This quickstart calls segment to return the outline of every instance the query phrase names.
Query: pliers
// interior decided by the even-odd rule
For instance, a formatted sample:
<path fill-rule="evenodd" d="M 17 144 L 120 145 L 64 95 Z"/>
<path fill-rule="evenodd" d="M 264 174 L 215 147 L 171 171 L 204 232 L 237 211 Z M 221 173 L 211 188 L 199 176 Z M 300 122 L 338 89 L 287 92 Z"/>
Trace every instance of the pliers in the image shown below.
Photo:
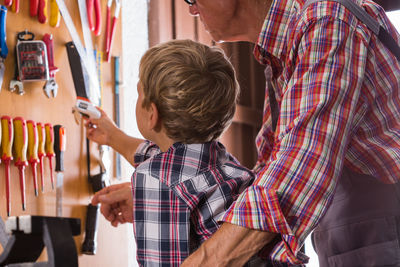
<path fill-rule="evenodd" d="M 87 13 L 89 26 L 90 30 L 93 31 L 96 36 L 100 35 L 101 29 L 101 5 L 100 0 L 86 0 Z M 96 21 L 94 25 L 93 14 L 93 8 L 95 13 Z"/>
<path fill-rule="evenodd" d="M 106 31 L 105 47 L 106 61 L 109 62 L 110 60 L 111 53 L 113 40 L 117 21 L 119 16 L 120 12 L 121 5 L 120 0 L 108 0 L 107 4 Z M 115 4 L 114 15 L 111 26 L 111 10 L 112 2 L 115 1 Z"/>

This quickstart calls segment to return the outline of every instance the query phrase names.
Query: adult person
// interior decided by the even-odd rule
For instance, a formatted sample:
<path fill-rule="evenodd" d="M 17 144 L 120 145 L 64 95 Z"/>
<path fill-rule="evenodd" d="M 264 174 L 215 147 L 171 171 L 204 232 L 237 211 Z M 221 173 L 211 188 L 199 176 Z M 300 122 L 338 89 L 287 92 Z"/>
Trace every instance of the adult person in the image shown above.
<path fill-rule="evenodd" d="M 400 160 L 400 63 L 373 33 L 346 8 L 340 3 L 329 1 L 320 1 L 312 4 L 303 10 L 305 0 L 185 0 L 189 5 L 190 14 L 198 16 L 215 41 L 247 41 L 255 44 L 254 55 L 259 62 L 266 65 L 267 87 L 262 128 L 256 140 L 259 156 L 254 170 L 257 177 L 254 184 L 247 189 L 230 208 L 223 219 L 224 223 L 218 231 L 184 262 L 183 266 L 241 266 L 254 254 L 259 253 L 269 258 L 274 265 L 292 265 L 305 263 L 307 259 L 300 249 L 305 239 L 314 228 L 313 243 L 319 256 L 320 266 L 400 266 L 400 198 L 399 194 Z M 389 21 L 383 9 L 370 0 L 353 0 L 359 5 L 399 43 L 399 35 Z"/>

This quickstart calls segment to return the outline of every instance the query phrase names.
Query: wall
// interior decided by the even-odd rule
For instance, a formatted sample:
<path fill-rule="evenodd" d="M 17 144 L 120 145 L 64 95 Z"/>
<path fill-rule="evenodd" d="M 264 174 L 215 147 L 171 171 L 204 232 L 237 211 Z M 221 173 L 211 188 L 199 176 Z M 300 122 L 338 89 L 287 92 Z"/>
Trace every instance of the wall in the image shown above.
<path fill-rule="evenodd" d="M 71 109 L 75 102 L 76 97 L 65 46 L 71 39 L 62 19 L 59 28 L 53 28 L 46 24 L 40 24 L 37 19 L 29 16 L 29 1 L 21 1 L 20 10 L 18 14 L 9 11 L 7 17 L 7 44 L 10 51 L 5 63 L 6 67 L 5 74 L 0 95 L 0 116 L 7 115 L 13 117 L 21 116 L 27 120 L 63 125 L 67 131 L 67 146 L 65 154 L 65 164 L 63 198 L 63 217 L 79 217 L 82 223 L 82 234 L 84 229 L 86 208 L 92 196 L 91 186 L 88 184 L 86 162 L 85 133 L 83 127 L 75 122 Z M 55 64 L 59 69 L 56 78 L 59 88 L 57 97 L 50 99 L 45 96 L 42 89 L 45 82 L 36 82 L 24 83 L 26 93 L 21 96 L 8 90 L 8 85 L 14 74 L 14 52 L 16 41 L 16 33 L 26 29 L 36 34 L 36 39 L 41 39 L 46 32 L 54 34 Z M 125 245 L 130 237 L 126 233 L 126 227 L 113 229 L 104 219 L 100 217 L 98 236 L 98 247 L 96 256 L 79 255 L 80 266 L 126 266 L 131 253 Z M 12 162 L 11 170 L 11 184 L 12 216 L 23 215 L 36 215 L 55 216 L 55 190 L 51 189 L 49 174 L 48 160 L 45 158 L 45 186 L 44 193 L 40 192 L 38 197 L 34 196 L 33 184 L 30 165 L 25 169 L 27 210 L 23 212 L 21 206 L 18 171 Z M 103 94 L 103 109 L 113 117 L 113 71 L 112 64 L 103 63 L 102 68 Z M 6 210 L 4 164 L 0 164 L 0 215 L 4 221 L 7 217 Z M 102 0 L 103 30 L 99 37 L 92 36 L 95 47 L 100 50 L 104 48 L 106 5 L 107 1 Z M 80 30 L 80 22 L 77 1 L 65 1 L 71 13 L 76 27 Z M 117 29 L 113 55 L 121 55 L 121 28 L 119 23 Z M 98 173 L 99 167 L 97 163 L 98 154 L 96 145 L 92 145 L 92 174 Z M 75 238 L 79 252 L 84 238 L 83 234 Z M 111 170 L 111 176 L 115 173 Z"/>

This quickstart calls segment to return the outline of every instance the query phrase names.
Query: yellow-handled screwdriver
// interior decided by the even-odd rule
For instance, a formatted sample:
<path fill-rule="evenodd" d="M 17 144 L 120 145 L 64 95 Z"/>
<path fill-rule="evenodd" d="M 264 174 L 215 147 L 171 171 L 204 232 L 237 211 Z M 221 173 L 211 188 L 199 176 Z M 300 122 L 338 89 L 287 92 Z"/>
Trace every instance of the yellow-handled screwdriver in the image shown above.
<path fill-rule="evenodd" d="M 43 165 L 44 165 L 43 161 L 43 157 L 46 155 L 45 152 L 45 128 L 43 124 L 43 123 L 38 122 L 37 124 L 38 138 L 38 149 L 39 167 L 41 179 L 41 186 L 42 194 L 44 191 L 44 169 Z"/>
<path fill-rule="evenodd" d="M 55 155 L 54 150 L 54 135 L 53 128 L 52 124 L 48 123 L 46 124 L 45 125 L 45 130 L 46 134 L 45 147 L 46 156 L 49 160 L 50 174 L 51 179 L 52 189 L 54 189 L 54 183 L 52 159 Z"/>
<path fill-rule="evenodd" d="M 20 181 L 21 199 L 22 203 L 22 208 L 25 212 L 26 207 L 25 194 L 25 174 L 24 172 L 25 168 L 28 164 L 26 156 L 27 150 L 27 132 L 26 121 L 21 117 L 17 117 L 13 119 L 14 133 L 14 141 L 13 148 L 14 156 L 15 160 L 14 165 L 18 167 L 19 171 Z"/>
<path fill-rule="evenodd" d="M 58 5 L 56 1 L 57 0 L 50 0 L 50 18 L 49 22 L 50 26 L 54 27 L 58 27 L 59 25 L 60 19 L 61 17 Z"/>
<path fill-rule="evenodd" d="M 1 137 L 1 154 L 2 152 L 1 158 L 5 165 L 6 187 L 7 214 L 7 216 L 10 216 L 11 209 L 10 188 L 10 163 L 13 159 L 12 154 L 12 148 L 14 135 L 13 126 L 13 119 L 8 116 L 2 116 L 1 119 L 2 136 Z"/>
<path fill-rule="evenodd" d="M 39 163 L 38 152 L 38 138 L 37 125 L 34 121 L 30 120 L 27 121 L 28 139 L 28 161 L 31 166 L 32 171 L 33 181 L 35 196 L 38 196 L 38 192 L 37 173 L 37 163 Z"/>

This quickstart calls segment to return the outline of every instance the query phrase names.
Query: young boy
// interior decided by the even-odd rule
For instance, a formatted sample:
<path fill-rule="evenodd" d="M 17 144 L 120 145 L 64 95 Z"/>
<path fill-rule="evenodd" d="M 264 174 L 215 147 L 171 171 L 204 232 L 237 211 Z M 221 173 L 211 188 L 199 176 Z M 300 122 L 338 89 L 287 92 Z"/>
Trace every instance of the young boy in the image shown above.
<path fill-rule="evenodd" d="M 93 204 L 101 203 L 101 212 L 115 227 L 120 223 L 133 222 L 137 248 L 137 258 L 140 265 L 147 266 L 177 266 L 204 241 L 208 239 L 218 228 L 218 220 L 237 197 L 253 180 L 253 174 L 237 162 L 217 140 L 230 123 L 234 114 L 239 88 L 233 67 L 220 49 L 208 46 L 188 40 L 175 40 L 150 48 L 141 59 L 136 110 L 136 117 L 139 130 L 147 140 L 145 141 L 128 136 L 115 126 L 103 111 L 101 119 L 90 119 L 87 125 L 92 124 L 96 127 L 88 127 L 88 138 L 99 143 L 110 145 L 136 167 L 132 180 L 132 185 L 124 184 L 110 186 L 97 193 L 92 200 Z"/>

